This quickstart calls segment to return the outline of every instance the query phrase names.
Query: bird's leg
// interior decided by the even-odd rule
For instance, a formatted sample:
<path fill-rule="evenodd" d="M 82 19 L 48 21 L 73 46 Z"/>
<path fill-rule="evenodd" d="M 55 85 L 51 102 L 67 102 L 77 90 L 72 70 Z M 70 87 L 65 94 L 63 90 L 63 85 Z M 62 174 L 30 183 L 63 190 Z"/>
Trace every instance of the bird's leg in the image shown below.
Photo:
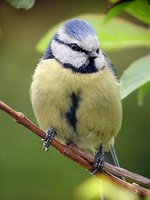
<path fill-rule="evenodd" d="M 52 128 L 48 129 L 48 131 L 46 133 L 46 137 L 45 135 L 43 146 L 43 150 L 48 151 L 49 148 L 48 148 L 54 138 L 56 134 L 56 130 L 53 128 Z"/>
<path fill-rule="evenodd" d="M 96 174 L 98 172 L 102 172 L 103 171 L 104 161 L 104 152 L 103 147 L 101 144 L 100 146 L 97 153 L 96 152 L 93 164 L 93 169 L 92 174 Z"/>

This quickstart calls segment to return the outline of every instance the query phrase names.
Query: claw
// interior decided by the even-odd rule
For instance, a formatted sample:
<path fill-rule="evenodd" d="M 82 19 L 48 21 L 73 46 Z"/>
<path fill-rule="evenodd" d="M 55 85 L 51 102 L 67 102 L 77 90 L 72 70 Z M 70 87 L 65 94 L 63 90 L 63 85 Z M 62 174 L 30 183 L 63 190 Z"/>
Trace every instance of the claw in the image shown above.
<path fill-rule="evenodd" d="M 56 134 L 56 132 L 54 128 L 50 128 L 46 133 L 46 135 L 44 139 L 42 140 L 44 141 L 43 146 L 43 150 L 45 150 L 47 152 L 49 150 L 49 146 L 54 138 Z"/>
<path fill-rule="evenodd" d="M 95 158 L 93 164 L 93 168 L 92 175 L 96 174 L 98 172 L 102 172 L 103 171 L 104 161 L 104 154 L 103 147 L 104 146 L 100 145 L 99 149 L 95 156 Z"/>

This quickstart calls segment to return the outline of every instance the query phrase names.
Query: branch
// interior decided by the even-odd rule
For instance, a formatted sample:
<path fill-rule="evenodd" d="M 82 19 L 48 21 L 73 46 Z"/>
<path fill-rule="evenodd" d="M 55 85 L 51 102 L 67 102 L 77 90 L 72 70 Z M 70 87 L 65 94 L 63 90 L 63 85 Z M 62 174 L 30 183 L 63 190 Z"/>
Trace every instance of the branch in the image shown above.
<path fill-rule="evenodd" d="M 122 168 L 117 167 L 112 165 L 105 162 L 104 165 L 104 172 L 115 182 L 120 185 L 121 185 L 126 188 L 141 196 L 146 196 L 144 195 L 150 194 L 150 190 L 144 188 L 138 185 L 139 184 L 144 186 L 149 187 L 150 185 L 150 179 L 144 177 L 140 175 L 133 173 Z M 53 138 L 51 145 L 57 149 L 60 153 L 66 156 L 88 170 L 91 171 L 93 170 L 92 163 L 94 159 L 95 158 L 91 157 L 83 152 L 72 147 L 67 146 L 63 145 L 54 139 Z M 21 113 L 16 111 L 1 101 L 0 102 L 0 109 L 8 114 L 15 119 L 16 122 L 24 126 L 43 139 L 45 138 L 45 132 L 40 129 Z M 116 177 L 117 176 L 121 176 L 126 178 L 126 179 L 134 182 L 136 182 L 131 184 Z M 113 174 L 116 175 L 116 176 L 111 175 Z M 135 184 L 135 183 L 139 183 L 138 184 Z"/>

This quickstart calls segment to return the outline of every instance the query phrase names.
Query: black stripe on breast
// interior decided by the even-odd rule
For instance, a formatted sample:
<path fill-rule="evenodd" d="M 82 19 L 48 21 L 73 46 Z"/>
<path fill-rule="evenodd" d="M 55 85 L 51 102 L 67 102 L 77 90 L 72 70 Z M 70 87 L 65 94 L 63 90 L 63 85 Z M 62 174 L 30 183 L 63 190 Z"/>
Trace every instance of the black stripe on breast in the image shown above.
<path fill-rule="evenodd" d="M 72 93 L 70 97 L 71 101 L 71 105 L 70 109 L 66 114 L 66 116 L 65 114 L 67 120 L 72 127 L 73 127 L 74 131 L 76 131 L 76 126 L 77 122 L 76 111 L 79 105 L 79 100 L 80 100 L 79 96 L 74 93 Z"/>

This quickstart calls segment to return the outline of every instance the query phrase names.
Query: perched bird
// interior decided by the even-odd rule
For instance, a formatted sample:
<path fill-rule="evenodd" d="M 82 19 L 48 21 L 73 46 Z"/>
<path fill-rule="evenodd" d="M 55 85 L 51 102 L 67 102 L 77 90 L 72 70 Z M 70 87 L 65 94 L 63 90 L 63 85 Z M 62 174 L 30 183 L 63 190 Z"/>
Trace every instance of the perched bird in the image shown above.
<path fill-rule="evenodd" d="M 72 19 L 65 22 L 56 33 L 50 42 L 41 60 L 36 68 L 31 86 L 31 99 L 34 112 L 40 127 L 42 129 L 47 133 L 44 144 L 45 151 L 53 138 L 55 136 L 57 140 L 64 144 L 72 143 L 85 151 L 91 150 L 95 156 L 95 160 L 93 164 L 93 174 L 102 169 L 104 160 L 115 165 L 119 165 L 114 148 L 114 138 L 120 129 L 122 118 L 122 107 L 120 99 L 120 93 L 118 75 L 111 61 L 101 49 L 97 34 L 93 27 L 85 21 L 80 19 Z"/>

